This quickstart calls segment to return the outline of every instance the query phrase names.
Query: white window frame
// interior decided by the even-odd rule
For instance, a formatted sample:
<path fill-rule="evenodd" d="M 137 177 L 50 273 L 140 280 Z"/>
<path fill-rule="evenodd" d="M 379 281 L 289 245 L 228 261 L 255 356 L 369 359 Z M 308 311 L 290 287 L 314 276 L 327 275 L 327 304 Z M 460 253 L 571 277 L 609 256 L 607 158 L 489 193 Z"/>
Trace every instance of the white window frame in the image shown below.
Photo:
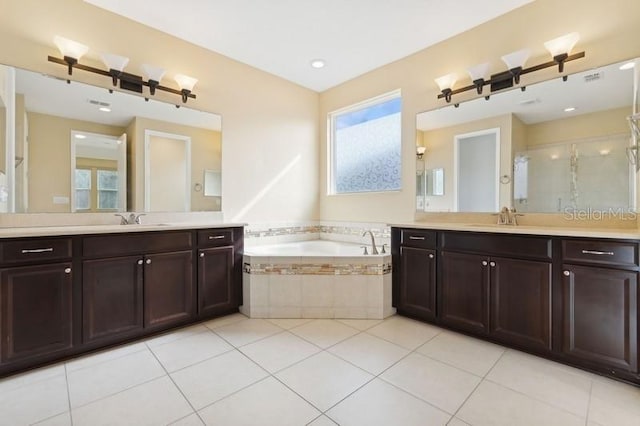
<path fill-rule="evenodd" d="M 402 189 L 402 179 L 400 183 L 400 188 L 392 190 L 369 191 L 351 192 L 336 192 L 335 178 L 335 150 L 334 146 L 335 142 L 334 138 L 335 134 L 335 118 L 340 115 L 353 111 L 360 110 L 398 98 L 402 100 L 401 89 L 397 89 L 355 104 L 354 104 L 329 112 L 327 116 L 327 196 L 344 196 L 360 194 L 388 193 L 393 192 L 400 192 Z M 402 152 L 402 133 L 400 136 L 400 148 Z M 402 170 L 403 165 L 401 156 L 401 162 L 400 166 L 402 178 Z"/>

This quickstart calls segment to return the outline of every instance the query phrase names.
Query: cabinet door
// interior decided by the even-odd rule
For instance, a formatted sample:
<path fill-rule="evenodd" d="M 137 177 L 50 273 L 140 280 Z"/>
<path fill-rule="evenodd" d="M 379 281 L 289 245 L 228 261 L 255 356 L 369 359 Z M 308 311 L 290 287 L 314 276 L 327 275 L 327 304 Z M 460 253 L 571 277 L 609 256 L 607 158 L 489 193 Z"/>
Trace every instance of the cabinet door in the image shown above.
<path fill-rule="evenodd" d="M 194 306 L 193 271 L 192 251 L 179 251 L 145 256 L 144 281 L 144 322 L 145 328 L 156 328 L 186 321 L 193 316 Z"/>
<path fill-rule="evenodd" d="M 34 357 L 67 349 L 72 346 L 72 284 L 71 263 L 57 263 L 59 264 L 18 267 L 1 270 L 0 304 L 1 338 L 1 360 L 5 362 Z"/>
<path fill-rule="evenodd" d="M 401 270 L 400 273 L 401 277 L 400 284 L 400 303 L 398 307 L 400 313 L 407 314 L 425 320 L 434 320 L 436 316 L 436 254 L 435 250 L 410 247 L 400 247 Z"/>
<path fill-rule="evenodd" d="M 534 350 L 550 351 L 551 347 L 551 264 L 547 262 L 541 262 L 501 258 L 490 258 L 490 313 L 490 331 L 493 336 L 507 343 L 521 346 Z"/>
<path fill-rule="evenodd" d="M 202 249 L 198 251 L 198 312 L 200 316 L 205 316 L 218 315 L 232 312 L 237 310 L 238 306 L 238 298 L 233 287 L 233 268 L 234 250 L 232 246 L 225 246 L 225 247 Z"/>
<path fill-rule="evenodd" d="M 441 298 L 442 307 L 440 318 L 443 323 L 469 331 L 484 334 L 488 332 L 489 311 L 488 306 L 488 287 L 489 273 L 488 258 L 484 256 L 464 254 L 442 251 Z"/>
<path fill-rule="evenodd" d="M 598 364 L 634 372 L 638 372 L 638 351 L 637 330 L 638 308 L 638 276 L 636 272 L 574 265 L 563 265 L 563 352 L 572 357 Z"/>
<path fill-rule="evenodd" d="M 83 338 L 85 342 L 113 339 L 138 334 L 142 329 L 143 261 L 141 256 L 131 256 L 126 257 L 90 260 L 83 261 Z"/>

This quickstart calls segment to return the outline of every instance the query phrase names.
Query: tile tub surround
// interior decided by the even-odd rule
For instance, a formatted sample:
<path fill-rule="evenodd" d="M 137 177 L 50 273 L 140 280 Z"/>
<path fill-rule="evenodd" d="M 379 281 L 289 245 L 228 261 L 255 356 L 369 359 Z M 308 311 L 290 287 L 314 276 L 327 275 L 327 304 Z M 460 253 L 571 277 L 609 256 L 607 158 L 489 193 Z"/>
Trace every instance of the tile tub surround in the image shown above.
<path fill-rule="evenodd" d="M 396 311 L 391 305 L 391 254 L 363 256 L 359 245 L 320 240 L 305 242 L 258 247 L 245 251 L 243 270 L 243 297 L 244 305 L 240 307 L 241 312 L 252 318 L 332 318 L 381 319 L 391 315 Z"/>

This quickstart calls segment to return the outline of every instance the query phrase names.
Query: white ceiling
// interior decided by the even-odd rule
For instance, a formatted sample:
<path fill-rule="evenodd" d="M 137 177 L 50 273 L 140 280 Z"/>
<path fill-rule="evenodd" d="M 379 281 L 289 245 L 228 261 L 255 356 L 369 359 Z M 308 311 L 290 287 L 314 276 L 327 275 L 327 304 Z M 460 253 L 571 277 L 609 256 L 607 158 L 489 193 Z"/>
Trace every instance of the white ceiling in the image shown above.
<path fill-rule="evenodd" d="M 394 0 L 241 0 L 123 0 L 84 0 L 90 3 L 213 51 L 320 92 L 379 67 L 412 54 L 504 14 L 534 0 Z M 326 67 L 316 70 L 310 66 L 310 61 L 317 58 L 325 59 Z"/>
<path fill-rule="evenodd" d="M 633 102 L 633 70 L 622 70 L 618 67 L 627 61 L 570 75 L 566 83 L 559 78 L 528 86 L 523 93 L 519 88 L 492 95 L 488 101 L 480 98 L 460 104 L 457 108 L 450 104 L 442 108 L 417 115 L 417 128 L 421 130 L 432 130 L 509 113 L 513 113 L 526 124 L 542 122 L 599 111 L 628 106 L 630 114 Z M 585 76 L 600 73 L 601 79 L 589 82 L 585 82 Z M 576 110 L 568 113 L 563 110 L 573 106 Z M 451 103 L 455 103 L 455 95 Z"/>

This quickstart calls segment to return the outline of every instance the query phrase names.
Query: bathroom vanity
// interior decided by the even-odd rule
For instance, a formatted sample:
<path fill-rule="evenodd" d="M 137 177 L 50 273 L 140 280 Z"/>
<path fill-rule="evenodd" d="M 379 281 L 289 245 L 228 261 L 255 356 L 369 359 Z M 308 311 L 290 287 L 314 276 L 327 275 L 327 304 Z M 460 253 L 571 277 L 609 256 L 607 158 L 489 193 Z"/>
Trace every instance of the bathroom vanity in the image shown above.
<path fill-rule="evenodd" d="M 433 226 L 392 227 L 392 239 L 394 304 L 398 313 L 609 376 L 640 384 L 638 343 L 640 339 L 638 326 L 639 314 L 638 274 L 639 268 L 637 232 L 610 233 L 610 237 L 579 237 L 580 232 L 554 232 L 522 227 L 475 227 L 460 224 L 451 226 Z"/>
<path fill-rule="evenodd" d="M 0 376 L 103 347 L 135 339 L 177 326 L 238 311 L 242 295 L 243 226 L 172 226 L 134 225 L 130 226 L 83 226 L 77 227 L 25 228 L 25 236 L 11 237 L 11 232 L 0 233 L 4 238 L 0 239 Z M 36 232 L 41 236 L 27 236 Z"/>

